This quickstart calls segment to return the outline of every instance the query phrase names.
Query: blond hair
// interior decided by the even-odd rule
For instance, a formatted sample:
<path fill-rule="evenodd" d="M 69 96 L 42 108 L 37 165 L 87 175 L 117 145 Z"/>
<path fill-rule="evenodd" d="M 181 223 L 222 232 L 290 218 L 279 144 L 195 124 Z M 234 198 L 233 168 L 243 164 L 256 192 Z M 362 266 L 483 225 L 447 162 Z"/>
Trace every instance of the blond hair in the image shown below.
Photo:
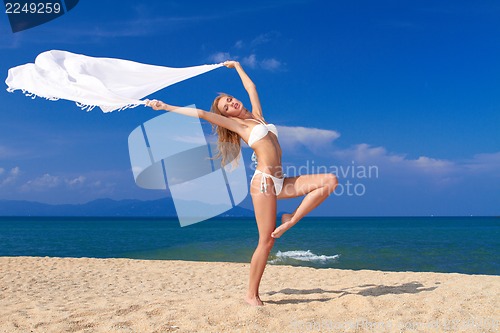
<path fill-rule="evenodd" d="M 228 162 L 232 162 L 233 167 L 236 167 L 238 164 L 238 159 L 241 149 L 241 144 L 240 137 L 237 133 L 218 125 L 212 124 L 212 130 L 216 133 L 218 137 L 217 146 L 217 153 L 212 159 L 222 158 L 221 163 L 224 167 Z M 218 104 L 221 98 L 226 97 L 233 97 L 225 93 L 220 93 L 214 100 L 211 107 L 210 111 L 214 113 L 219 115 L 224 116 L 218 108 Z"/>

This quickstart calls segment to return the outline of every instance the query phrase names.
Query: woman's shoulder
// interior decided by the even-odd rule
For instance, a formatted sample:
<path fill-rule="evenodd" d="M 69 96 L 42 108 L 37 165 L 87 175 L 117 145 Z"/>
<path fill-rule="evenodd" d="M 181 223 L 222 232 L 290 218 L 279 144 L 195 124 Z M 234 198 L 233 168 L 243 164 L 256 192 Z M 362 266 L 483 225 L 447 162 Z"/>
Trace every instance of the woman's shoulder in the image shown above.
<path fill-rule="evenodd" d="M 233 117 L 235 118 L 231 118 L 243 127 L 245 127 L 254 126 L 249 124 L 259 124 L 266 123 L 264 119 L 263 118 L 259 118 L 253 117 L 255 118 L 248 118 L 244 119 Z"/>
<path fill-rule="evenodd" d="M 249 118 L 249 119 L 254 121 L 255 122 L 267 124 L 266 119 L 265 121 L 264 117 L 260 116 L 261 117 L 257 116 L 254 115 L 253 118 Z"/>

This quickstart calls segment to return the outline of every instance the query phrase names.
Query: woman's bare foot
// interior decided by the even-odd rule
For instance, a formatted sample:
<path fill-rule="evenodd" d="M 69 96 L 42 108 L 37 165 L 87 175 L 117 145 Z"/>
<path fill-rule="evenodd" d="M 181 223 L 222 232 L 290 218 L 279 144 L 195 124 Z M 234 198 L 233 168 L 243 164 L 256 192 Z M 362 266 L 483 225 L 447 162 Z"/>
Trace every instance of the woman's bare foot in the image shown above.
<path fill-rule="evenodd" d="M 272 232 L 271 237 L 275 238 L 279 238 L 282 234 L 292 227 L 296 222 L 291 221 L 293 214 L 283 214 L 282 217 L 282 221 L 281 225 Z"/>
<path fill-rule="evenodd" d="M 245 299 L 245 301 L 249 304 L 253 306 L 262 306 L 264 305 L 262 301 L 260 300 L 259 296 L 251 296 L 253 297 L 246 296 Z"/>

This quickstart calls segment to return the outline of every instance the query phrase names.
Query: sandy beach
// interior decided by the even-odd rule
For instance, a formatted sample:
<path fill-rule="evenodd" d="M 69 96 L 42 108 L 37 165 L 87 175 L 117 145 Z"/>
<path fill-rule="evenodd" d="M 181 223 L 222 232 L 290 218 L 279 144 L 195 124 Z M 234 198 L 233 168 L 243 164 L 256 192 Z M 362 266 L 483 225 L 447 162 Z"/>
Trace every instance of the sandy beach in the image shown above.
<path fill-rule="evenodd" d="M 249 264 L 232 263 L 114 259 L 31 257 L 0 257 L 0 332 L 252 332 L 500 332 L 500 276 L 406 272 L 361 271 L 268 265 L 261 284 L 261 298 L 266 305 L 262 307 L 250 307 L 242 299 L 246 289 Z"/>

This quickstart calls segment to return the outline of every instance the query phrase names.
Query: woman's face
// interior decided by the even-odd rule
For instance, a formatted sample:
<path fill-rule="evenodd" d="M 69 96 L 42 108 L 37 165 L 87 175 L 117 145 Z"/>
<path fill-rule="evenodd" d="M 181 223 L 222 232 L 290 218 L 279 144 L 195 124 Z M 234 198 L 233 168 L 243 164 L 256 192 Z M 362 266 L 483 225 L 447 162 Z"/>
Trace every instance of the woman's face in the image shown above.
<path fill-rule="evenodd" d="M 219 99 L 218 104 L 218 108 L 223 115 L 230 117 L 237 117 L 242 113 L 244 109 L 242 103 L 238 100 L 235 98 L 231 96 L 224 96 Z"/>

